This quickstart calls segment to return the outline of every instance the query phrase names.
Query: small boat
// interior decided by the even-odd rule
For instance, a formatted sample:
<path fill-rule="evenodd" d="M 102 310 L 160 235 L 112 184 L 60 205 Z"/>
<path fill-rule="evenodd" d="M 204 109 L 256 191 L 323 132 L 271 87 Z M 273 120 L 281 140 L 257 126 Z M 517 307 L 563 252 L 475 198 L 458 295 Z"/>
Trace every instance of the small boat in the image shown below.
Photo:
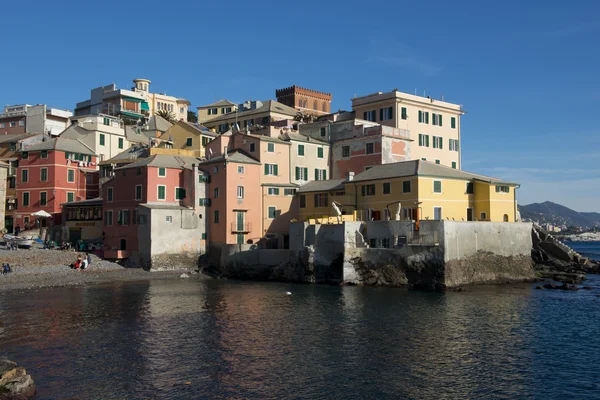
<path fill-rule="evenodd" d="M 13 243 L 19 247 L 25 248 L 29 248 L 31 247 L 33 243 L 33 239 L 30 237 L 26 238 L 18 236 L 10 235 L 6 234 L 5 236 L 4 234 L 4 241 Z"/>

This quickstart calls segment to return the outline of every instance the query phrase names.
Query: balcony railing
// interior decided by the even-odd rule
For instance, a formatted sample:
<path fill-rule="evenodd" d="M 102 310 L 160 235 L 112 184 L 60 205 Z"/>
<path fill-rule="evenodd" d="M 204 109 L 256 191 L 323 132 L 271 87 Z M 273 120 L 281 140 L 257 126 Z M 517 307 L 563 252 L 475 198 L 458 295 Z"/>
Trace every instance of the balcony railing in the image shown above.
<path fill-rule="evenodd" d="M 248 233 L 252 230 L 252 226 L 250 222 L 242 223 L 232 222 L 231 225 L 231 232 L 234 233 Z"/>

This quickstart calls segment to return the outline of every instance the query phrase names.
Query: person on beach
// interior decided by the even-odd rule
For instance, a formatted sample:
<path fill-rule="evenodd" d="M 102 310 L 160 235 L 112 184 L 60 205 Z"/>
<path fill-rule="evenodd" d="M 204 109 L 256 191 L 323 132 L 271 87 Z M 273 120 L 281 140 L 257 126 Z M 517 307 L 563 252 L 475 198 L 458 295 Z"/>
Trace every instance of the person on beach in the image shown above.
<path fill-rule="evenodd" d="M 88 253 L 86 253 L 87 265 L 88 269 L 91 265 L 91 255 Z"/>
<path fill-rule="evenodd" d="M 21 230 L 20 226 L 18 223 L 15 229 L 15 235 L 18 236 Z"/>
<path fill-rule="evenodd" d="M 87 269 L 88 265 L 88 260 L 87 253 L 83 258 L 81 262 L 81 270 Z"/>
<path fill-rule="evenodd" d="M 76 261 L 73 265 L 72 263 L 73 270 L 74 269 L 79 271 L 82 266 L 82 258 L 80 254 L 79 253 Z"/>

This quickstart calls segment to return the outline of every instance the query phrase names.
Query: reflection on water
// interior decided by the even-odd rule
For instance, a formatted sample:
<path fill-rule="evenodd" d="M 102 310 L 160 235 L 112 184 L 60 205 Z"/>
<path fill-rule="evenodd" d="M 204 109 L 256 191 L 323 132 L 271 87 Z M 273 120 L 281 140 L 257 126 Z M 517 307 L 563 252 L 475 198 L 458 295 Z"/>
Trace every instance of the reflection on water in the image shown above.
<path fill-rule="evenodd" d="M 39 398 L 240 398 L 273 399 L 287 398 L 360 399 L 409 398 L 598 398 L 600 374 L 592 362 L 600 351 L 600 298 L 600 280 L 590 282 L 596 289 L 574 293 L 534 291 L 530 285 L 478 288 L 466 293 L 432 293 L 380 288 L 182 280 L 45 290 L 0 295 L 0 353 L 25 365 L 39 386 Z"/>

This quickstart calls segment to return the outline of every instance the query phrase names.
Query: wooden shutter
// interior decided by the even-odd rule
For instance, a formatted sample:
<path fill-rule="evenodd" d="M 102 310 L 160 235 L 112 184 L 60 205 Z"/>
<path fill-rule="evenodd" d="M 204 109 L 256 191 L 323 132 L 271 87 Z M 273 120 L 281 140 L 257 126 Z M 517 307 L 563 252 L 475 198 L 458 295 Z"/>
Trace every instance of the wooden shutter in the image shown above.
<path fill-rule="evenodd" d="M 304 180 L 308 180 L 308 168 L 304 168 Z"/>
<path fill-rule="evenodd" d="M 300 167 L 296 167 L 296 180 L 300 180 Z"/>
<path fill-rule="evenodd" d="M 382 109 L 384 108 L 380 109 L 380 121 L 383 120 L 384 116 L 384 109 Z"/>
<path fill-rule="evenodd" d="M 327 171 L 325 170 L 323 170 L 323 180 L 326 180 L 327 179 L 326 175 Z"/>
<path fill-rule="evenodd" d="M 268 171 L 269 167 L 268 169 L 268 164 L 265 164 L 264 169 L 264 174 L 267 175 L 268 175 Z"/>
<path fill-rule="evenodd" d="M 315 171 L 314 180 L 318 180 L 318 171 L 320 170 L 316 169 L 313 171 Z"/>
<path fill-rule="evenodd" d="M 423 122 L 423 117 L 422 113 L 423 115 L 422 111 L 418 111 L 418 122 Z"/>
<path fill-rule="evenodd" d="M 274 175 L 277 176 L 278 176 L 278 166 L 276 163 L 274 166 Z"/>

